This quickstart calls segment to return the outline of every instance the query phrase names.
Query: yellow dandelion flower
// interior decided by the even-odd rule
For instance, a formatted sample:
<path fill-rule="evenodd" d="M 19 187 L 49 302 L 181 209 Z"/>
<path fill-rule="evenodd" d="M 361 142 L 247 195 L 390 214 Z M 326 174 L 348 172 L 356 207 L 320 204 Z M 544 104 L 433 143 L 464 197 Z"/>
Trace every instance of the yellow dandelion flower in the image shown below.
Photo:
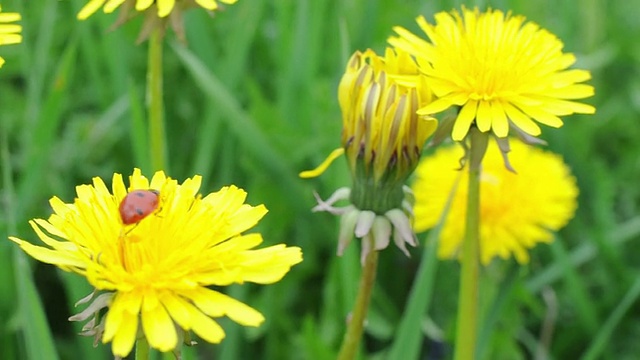
<path fill-rule="evenodd" d="M 362 254 L 363 262 L 370 249 L 380 250 L 387 247 L 392 233 L 397 246 L 408 256 L 405 243 L 415 246 L 416 242 L 409 222 L 412 195 L 404 184 L 417 165 L 424 143 L 437 127 L 437 121 L 432 117 L 416 115 L 417 109 L 431 101 L 432 94 L 415 62 L 406 52 L 387 48 L 383 58 L 371 50 L 353 53 L 339 85 L 338 97 L 343 116 L 342 147 L 334 151 L 323 164 L 314 170 L 301 173 L 301 177 L 312 177 L 321 174 L 333 160 L 345 153 L 353 180 L 353 187 L 339 189 L 326 202 L 319 199 L 314 211 L 326 211 L 342 216 L 338 252 L 340 256 L 354 235 L 363 239 Z M 342 208 L 336 208 L 332 205 L 339 200 L 347 200 L 352 204 Z"/>
<path fill-rule="evenodd" d="M 186 7 L 199 6 L 210 11 L 214 11 L 219 9 L 220 3 L 229 4 L 234 4 L 238 0 L 159 0 L 155 1 L 151 0 L 90 0 L 80 11 L 77 16 L 78 19 L 83 20 L 95 13 L 98 9 L 103 8 L 104 13 L 111 13 L 116 9 L 121 6 L 126 9 L 134 9 L 138 12 L 143 12 L 149 9 L 154 9 L 158 17 L 163 18 L 168 16 L 177 7 Z"/>
<path fill-rule="evenodd" d="M 85 20 L 102 7 L 105 13 L 111 13 L 118 8 L 121 9 L 119 15 L 112 27 L 115 28 L 132 19 L 140 14 L 144 14 L 144 20 L 139 34 L 137 40 L 138 43 L 145 41 L 153 32 L 157 30 L 161 36 L 164 36 L 166 28 L 170 26 L 181 41 L 186 43 L 183 15 L 184 11 L 193 7 L 201 7 L 211 12 L 218 11 L 223 9 L 221 3 L 228 4 L 234 4 L 238 0 L 123 0 L 90 0 L 80 11 L 77 15 L 78 20 Z"/>
<path fill-rule="evenodd" d="M 577 60 L 573 54 L 562 52 L 563 44 L 556 36 L 532 22 L 525 22 L 524 16 L 514 16 L 496 9 L 481 12 L 477 9 L 471 10 L 462 7 L 462 14 L 456 10 L 449 13 L 441 12 L 435 15 L 435 25 L 431 25 L 422 16 L 417 18 L 418 24 L 429 38 L 429 42 L 400 27 L 394 27 L 397 35 L 389 39 L 389 43 L 408 52 L 416 57 L 422 71 L 427 77 L 437 99 L 419 110 L 418 114 L 429 115 L 441 112 L 453 106 L 461 107 L 452 129 L 452 140 L 460 141 L 465 137 L 473 123 L 482 132 L 492 131 L 499 138 L 508 137 L 510 129 L 533 136 L 538 136 L 542 132 L 536 122 L 557 128 L 564 124 L 559 117 L 575 113 L 594 114 L 595 107 L 574 101 L 594 95 L 594 87 L 580 83 L 590 79 L 590 73 L 584 70 L 568 69 Z"/>
<path fill-rule="evenodd" d="M 22 41 L 22 37 L 21 33 L 22 29 L 21 25 L 10 24 L 21 20 L 21 15 L 18 13 L 2 13 L 2 9 L 0 6 L 0 46 L 3 45 L 17 44 Z M 4 64 L 5 60 L 0 56 L 0 68 Z"/>
<path fill-rule="evenodd" d="M 528 250 L 540 242 L 550 242 L 553 238 L 552 232 L 561 228 L 574 216 L 578 191 L 575 180 L 570 171 L 559 156 L 511 139 L 512 150 L 509 154 L 511 162 L 517 167 L 518 174 L 504 168 L 502 154 L 495 140 L 490 141 L 482 166 L 480 178 L 480 255 L 483 264 L 488 264 L 495 256 L 505 259 L 513 256 L 521 264 L 529 261 Z M 412 187 L 416 196 L 414 228 L 419 232 L 436 226 L 451 192 L 453 191 L 452 203 L 441 233 L 438 254 L 440 258 L 454 258 L 458 256 L 464 235 L 467 204 L 467 180 L 466 171 L 458 170 L 457 165 L 464 152 L 460 147 L 445 147 L 437 150 L 434 155 L 424 159 L 416 170 L 416 179 Z"/>
<path fill-rule="evenodd" d="M 105 343 L 112 342 L 112 351 L 116 356 L 125 357 L 130 352 L 138 335 L 143 333 L 151 347 L 164 351 L 175 350 L 180 337 L 176 330 L 192 331 L 206 342 L 217 343 L 224 339 L 224 331 L 213 318 L 225 316 L 245 326 L 257 326 L 265 319 L 258 311 L 220 292 L 206 287 L 248 282 L 267 284 L 277 282 L 289 271 L 290 267 L 303 259 L 300 248 L 282 244 L 254 250 L 263 241 L 260 234 L 241 234 L 255 225 L 268 212 L 263 205 L 253 206 L 245 204 L 246 192 L 232 185 L 203 197 L 198 194 L 202 178 L 196 175 L 180 184 L 157 171 L 150 182 L 136 169 L 130 179 L 130 185 L 127 190 L 120 174 L 113 174 L 112 194 L 100 178 L 94 178 L 92 185 L 78 185 L 75 202 L 69 205 L 56 197 L 49 200 L 54 212 L 48 220 L 34 219 L 29 223 L 45 246 L 34 245 L 27 241 L 11 237 L 25 252 L 36 259 L 85 276 L 96 292 L 78 303 L 92 303 L 82 312 L 69 320 L 84 320 L 94 317 L 85 327 L 85 335 L 94 335 Z M 143 196 L 155 196 L 157 191 L 159 203 L 136 200 L 129 204 L 139 215 L 131 225 L 125 225 L 119 206 L 127 194 L 135 190 L 143 190 Z M 101 308 L 108 308 L 105 317 L 99 318 Z"/>

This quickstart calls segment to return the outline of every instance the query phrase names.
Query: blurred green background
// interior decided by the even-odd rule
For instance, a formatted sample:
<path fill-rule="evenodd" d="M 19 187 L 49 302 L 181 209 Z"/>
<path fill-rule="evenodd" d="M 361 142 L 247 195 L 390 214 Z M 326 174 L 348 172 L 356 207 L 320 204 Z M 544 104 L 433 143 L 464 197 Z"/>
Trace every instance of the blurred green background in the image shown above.
<path fill-rule="evenodd" d="M 220 345 L 201 344 L 186 351 L 184 359 L 333 359 L 340 343 L 346 317 L 354 301 L 359 273 L 359 245 L 355 241 L 342 259 L 335 256 L 337 220 L 326 213 L 311 214 L 314 190 L 324 197 L 350 182 L 344 161 L 339 161 L 318 179 L 300 180 L 296 173 L 316 166 L 339 142 L 341 118 L 335 89 L 351 52 L 369 47 L 381 52 L 394 24 L 419 32 L 413 18 L 422 13 L 430 20 L 435 12 L 465 5 L 513 10 L 555 33 L 578 58 L 577 67 L 592 70 L 596 96 L 586 101 L 597 106 L 597 115 L 567 117 L 563 129 L 542 129 L 550 149 L 563 155 L 577 178 L 581 192 L 577 215 L 552 244 L 535 247 L 530 265 L 519 267 L 512 261 L 496 261 L 484 271 L 479 359 L 640 359 L 640 255 L 640 84 L 640 0 L 516 1 L 314 0 L 242 0 L 211 17 L 202 8 L 187 11 L 185 21 L 188 44 L 179 44 L 169 30 L 164 53 L 164 81 L 169 175 L 181 181 L 198 173 L 204 176 L 203 194 L 233 183 L 249 191 L 249 204 L 264 203 L 270 211 L 258 228 L 268 244 L 283 243 L 303 247 L 305 261 L 292 269 L 282 282 L 268 286 L 245 285 L 228 288 L 229 293 L 261 311 L 268 319 L 259 329 L 246 329 L 222 318 L 227 337 Z M 54 195 L 72 203 L 76 185 L 90 182 L 97 175 L 109 182 L 114 171 L 127 175 L 137 166 L 149 177 L 145 108 L 146 43 L 135 45 L 140 17 L 114 31 L 108 31 L 116 16 L 98 13 L 82 23 L 74 17 L 86 0 L 10 0 L 2 2 L 3 12 L 22 12 L 24 43 L 0 48 L 7 62 L 0 71 L 0 239 L 12 235 L 35 241 L 36 237 L 26 221 L 51 214 L 47 199 Z M 429 247 L 433 240 L 422 234 L 423 246 L 413 250 L 409 259 L 394 247 L 383 252 L 363 346 L 365 359 L 449 359 L 452 353 L 459 266 L 455 261 L 435 262 Z M 109 345 L 92 348 L 92 339 L 77 336 L 80 326 L 67 322 L 75 301 L 92 291 L 83 278 L 25 258 L 12 242 L 0 241 L 0 359 L 110 359 Z M 406 305 L 410 290 L 419 271 L 412 307 Z"/>

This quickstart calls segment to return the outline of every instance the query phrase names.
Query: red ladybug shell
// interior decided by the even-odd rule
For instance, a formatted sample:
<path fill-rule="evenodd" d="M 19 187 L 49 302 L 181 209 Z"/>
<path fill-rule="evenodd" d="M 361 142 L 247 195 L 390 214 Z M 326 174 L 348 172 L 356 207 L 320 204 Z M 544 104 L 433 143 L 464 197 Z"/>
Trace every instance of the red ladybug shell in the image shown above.
<path fill-rule="evenodd" d="M 155 190 L 134 190 L 127 194 L 120 204 L 119 209 L 120 214 L 123 224 L 128 225 L 138 223 L 157 209 L 159 204 L 159 191 Z"/>

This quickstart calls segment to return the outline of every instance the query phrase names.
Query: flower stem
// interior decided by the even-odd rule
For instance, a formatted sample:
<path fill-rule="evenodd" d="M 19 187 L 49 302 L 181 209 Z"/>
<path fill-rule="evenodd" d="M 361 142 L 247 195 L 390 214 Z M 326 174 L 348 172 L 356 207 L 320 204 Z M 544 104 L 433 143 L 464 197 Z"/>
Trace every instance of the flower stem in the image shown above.
<path fill-rule="evenodd" d="M 364 327 L 365 319 L 370 301 L 372 291 L 375 281 L 378 258 L 378 251 L 372 250 L 366 256 L 365 262 L 360 281 L 359 288 L 353 312 L 348 324 L 346 333 L 342 343 L 340 351 L 337 358 L 339 360 L 351 360 L 355 358 L 357 354 Z"/>
<path fill-rule="evenodd" d="M 150 351 L 149 345 L 146 339 L 145 337 L 141 338 L 136 341 L 135 354 L 135 360 L 148 360 Z"/>
<path fill-rule="evenodd" d="M 166 170 L 165 157 L 165 132 L 163 114 L 163 59 L 162 55 L 163 51 L 163 38 L 160 28 L 154 30 L 149 39 L 147 81 L 147 97 L 148 105 L 150 149 L 151 164 L 154 171 L 162 170 Z"/>
<path fill-rule="evenodd" d="M 462 247 L 461 274 L 457 314 L 458 318 L 455 347 L 455 360 L 471 360 L 475 359 L 477 340 L 479 292 L 479 238 L 480 168 L 481 160 L 475 161 L 484 151 L 480 140 L 472 129 L 472 133 L 470 137 L 470 147 L 467 159 L 469 166 L 468 197 L 466 219 L 466 229 Z"/>

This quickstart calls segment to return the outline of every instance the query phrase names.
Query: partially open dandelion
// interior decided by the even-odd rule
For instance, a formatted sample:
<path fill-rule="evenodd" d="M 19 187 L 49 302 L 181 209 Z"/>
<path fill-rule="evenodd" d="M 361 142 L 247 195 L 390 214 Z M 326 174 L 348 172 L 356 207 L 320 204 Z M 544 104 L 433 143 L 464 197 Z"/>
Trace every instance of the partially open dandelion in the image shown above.
<path fill-rule="evenodd" d="M 154 29 L 158 28 L 163 29 L 170 24 L 180 39 L 184 39 L 183 11 L 193 7 L 200 7 L 212 12 L 222 9 L 222 4 L 234 4 L 238 0 L 126 0 L 89 0 L 76 16 L 80 20 L 85 20 L 101 8 L 106 13 L 111 13 L 120 7 L 120 14 L 114 26 L 118 26 L 139 14 L 144 14 L 145 20 L 142 30 L 137 41 L 144 41 Z"/>
<path fill-rule="evenodd" d="M 437 127 L 437 121 L 430 117 L 417 116 L 416 110 L 431 100 L 431 93 L 423 77 L 419 75 L 416 63 L 406 52 L 387 49 L 383 58 L 371 50 L 355 53 L 350 59 L 339 86 L 339 101 L 343 117 L 341 148 L 334 150 L 316 170 L 301 173 L 302 178 L 320 175 L 336 157 L 346 154 L 353 182 L 352 188 L 340 188 L 326 202 L 316 196 L 319 203 L 313 211 L 326 211 L 341 216 L 338 255 L 341 255 L 354 236 L 361 239 L 361 262 L 363 267 L 355 306 L 337 359 L 354 359 L 361 339 L 366 314 L 376 274 L 378 251 L 388 247 L 392 235 L 396 246 L 409 256 L 406 244 L 418 245 L 411 225 L 413 194 L 404 184 L 418 163 L 424 143 Z M 334 203 L 346 199 L 350 204 L 343 207 L 333 207 Z"/>
<path fill-rule="evenodd" d="M 491 141 L 482 165 L 480 180 L 480 260 L 485 265 L 497 257 L 505 259 L 513 257 L 521 264 L 529 261 L 529 250 L 539 243 L 553 241 L 553 232 L 560 229 L 574 216 L 578 191 L 575 180 L 570 171 L 559 156 L 512 139 L 511 163 L 519 170 L 516 174 L 504 168 L 500 151 L 495 141 Z M 438 256 L 442 258 L 458 258 L 465 230 L 464 221 L 467 209 L 467 178 L 457 165 L 464 150 L 457 146 L 438 149 L 434 155 L 423 159 L 416 170 L 417 178 L 411 187 L 416 195 L 415 214 L 415 231 L 422 231 L 435 227 L 440 219 L 449 195 L 453 190 L 453 198 L 440 235 Z"/>
<path fill-rule="evenodd" d="M 341 215 L 341 228 L 339 238 L 338 255 L 342 254 L 354 234 L 362 240 L 362 262 L 370 250 L 381 250 L 388 246 L 392 233 L 395 244 L 408 256 L 405 243 L 415 246 L 416 242 L 410 223 L 412 195 L 404 183 L 417 165 L 424 143 L 437 127 L 437 121 L 431 117 L 417 116 L 416 110 L 430 101 L 431 93 L 424 80 L 419 74 L 416 64 L 406 52 L 387 49 L 384 57 L 378 56 L 371 50 L 355 53 L 349 61 L 339 86 L 339 101 L 343 116 L 342 147 L 334 151 L 318 169 L 302 173 L 303 178 L 320 175 L 333 160 L 344 153 L 347 159 L 353 180 L 353 187 L 339 189 L 325 202 L 318 198 L 319 205 L 313 209 Z M 340 208 L 332 207 L 339 200 L 348 200 L 350 205 Z"/>
<path fill-rule="evenodd" d="M 22 41 L 22 37 L 21 33 L 22 29 L 21 25 L 15 24 L 11 24 L 21 20 L 21 17 L 19 13 L 3 13 L 0 6 L 0 45 L 7 45 L 20 43 Z M 0 55 L 0 68 L 6 62 Z"/>
<path fill-rule="evenodd" d="M 113 174 L 112 194 L 100 178 L 94 178 L 93 185 L 79 185 L 74 203 L 68 204 L 54 196 L 50 202 L 54 212 L 48 220 L 35 219 L 29 222 L 45 246 L 39 246 L 15 237 L 10 237 L 29 255 L 39 260 L 82 275 L 95 287 L 95 292 L 78 303 L 91 303 L 85 310 L 69 319 L 83 321 L 92 318 L 84 329 L 86 335 L 94 335 L 104 343 L 112 342 L 112 352 L 120 358 L 129 354 L 137 338 L 143 335 L 151 347 L 164 351 L 176 350 L 181 339 L 191 331 L 207 342 L 218 343 L 224 338 L 225 333 L 213 318 L 226 316 L 245 326 L 257 326 L 265 319 L 258 311 L 208 286 L 224 286 L 236 283 L 251 282 L 265 284 L 277 282 L 289 271 L 290 267 L 302 260 L 301 249 L 282 244 L 254 250 L 263 241 L 260 234 L 241 234 L 256 224 L 268 212 L 263 205 L 255 206 L 244 204 L 246 192 L 231 185 L 203 197 L 198 194 L 201 178 L 197 175 L 180 184 L 157 171 L 150 182 L 136 169 L 130 179 L 130 186 L 126 188 L 121 175 Z M 155 189 L 159 195 L 157 207 L 140 209 L 147 217 L 125 226 L 119 210 L 120 203 L 130 191 Z"/>
<path fill-rule="evenodd" d="M 580 83 L 590 79 L 590 74 L 587 70 L 567 69 L 577 60 L 573 54 L 562 52 L 563 44 L 556 36 L 532 22 L 525 22 L 524 16 L 515 16 L 495 9 L 481 12 L 477 9 L 470 10 L 463 7 L 462 11 L 442 12 L 435 15 L 436 25 L 429 24 L 422 15 L 416 20 L 429 39 L 430 43 L 401 27 L 393 28 L 398 35 L 389 39 L 391 44 L 408 52 L 416 57 L 422 71 L 427 77 L 437 99 L 419 110 L 418 114 L 427 115 L 439 113 L 453 106 L 461 108 L 459 113 L 447 127 L 452 133 L 453 140 L 460 141 L 466 136 L 471 126 L 475 125 L 482 132 L 492 131 L 499 139 L 512 135 L 537 136 L 542 132 L 536 122 L 557 128 L 564 124 L 559 117 L 575 113 L 592 114 L 596 111 L 594 107 L 573 100 L 593 96 L 594 87 Z"/>

